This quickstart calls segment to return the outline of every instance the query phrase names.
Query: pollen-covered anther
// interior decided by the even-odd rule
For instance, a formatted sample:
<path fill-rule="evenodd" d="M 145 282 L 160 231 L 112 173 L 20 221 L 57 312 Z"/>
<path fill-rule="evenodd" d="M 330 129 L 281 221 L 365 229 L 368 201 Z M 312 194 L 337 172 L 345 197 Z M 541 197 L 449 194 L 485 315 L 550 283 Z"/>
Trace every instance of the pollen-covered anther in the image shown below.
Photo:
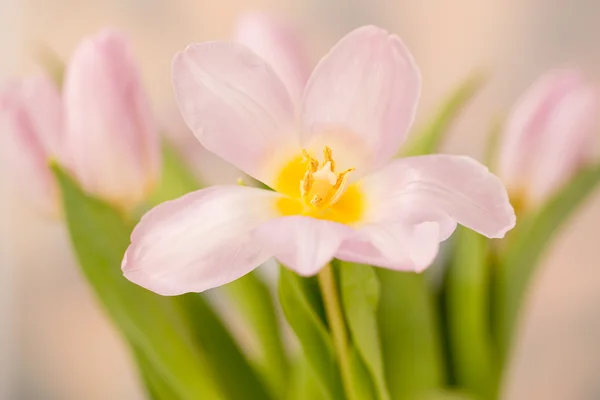
<path fill-rule="evenodd" d="M 303 201 L 308 205 L 314 208 L 321 209 L 325 208 L 336 203 L 346 190 L 348 182 L 348 176 L 350 172 L 354 171 L 354 168 L 348 169 L 339 174 L 335 174 L 335 162 L 333 158 L 331 149 L 326 146 L 323 151 L 323 161 L 321 164 L 309 154 L 306 150 L 302 150 L 303 160 L 306 164 L 306 171 L 304 176 L 300 183 L 300 190 Z"/>

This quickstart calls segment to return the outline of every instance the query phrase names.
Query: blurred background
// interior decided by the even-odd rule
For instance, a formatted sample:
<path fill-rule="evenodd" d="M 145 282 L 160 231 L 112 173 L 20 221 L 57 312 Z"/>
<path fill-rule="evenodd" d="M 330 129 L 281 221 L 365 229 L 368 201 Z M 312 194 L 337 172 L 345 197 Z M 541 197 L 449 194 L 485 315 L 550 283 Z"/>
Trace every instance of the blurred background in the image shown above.
<path fill-rule="evenodd" d="M 492 120 L 505 113 L 520 93 L 548 67 L 578 64 L 600 84 L 600 2 L 591 0 L 459 0 L 453 2 L 404 0 L 61 0 L 0 0 L 0 85 L 13 76 L 35 73 L 43 47 L 51 49 L 66 60 L 81 38 L 109 25 L 130 35 L 158 116 L 168 122 L 175 111 L 169 72 L 173 54 L 191 42 L 229 38 L 240 15 L 253 10 L 278 14 L 296 24 L 315 60 L 348 31 L 363 24 L 376 24 L 400 35 L 412 51 L 423 74 L 424 89 L 417 122 L 423 122 L 457 84 L 475 70 L 482 69 L 491 77 L 488 85 L 465 111 L 444 150 L 481 158 Z M 143 399 L 123 344 L 97 305 L 75 267 L 63 225 L 34 215 L 2 187 L 2 245 L 0 345 L 0 399 Z M 600 264 L 597 252 L 600 217 L 600 193 L 595 194 L 560 233 L 538 274 L 528 300 L 515 356 L 504 390 L 505 399 L 600 399 Z M 237 176 L 200 150 L 197 157 L 206 181 L 232 181 Z"/>

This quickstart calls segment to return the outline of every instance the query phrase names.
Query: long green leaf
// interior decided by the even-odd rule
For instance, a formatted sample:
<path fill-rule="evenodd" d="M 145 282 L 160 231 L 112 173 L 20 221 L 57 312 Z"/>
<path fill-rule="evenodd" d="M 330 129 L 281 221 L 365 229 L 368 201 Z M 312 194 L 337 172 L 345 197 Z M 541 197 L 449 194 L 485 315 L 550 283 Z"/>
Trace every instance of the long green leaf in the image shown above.
<path fill-rule="evenodd" d="M 177 398 L 177 394 L 172 389 L 164 380 L 161 375 L 148 360 L 142 351 L 138 349 L 131 343 L 130 346 L 134 353 L 139 372 L 140 372 L 143 383 L 144 382 L 148 395 L 151 400 L 169 400 Z"/>
<path fill-rule="evenodd" d="M 305 354 L 301 354 L 294 363 L 291 372 L 290 384 L 285 397 L 286 400 L 307 400 L 324 399 L 328 398 L 326 392 L 316 376 L 307 359 Z"/>
<path fill-rule="evenodd" d="M 281 336 L 280 326 L 271 292 L 267 286 L 256 273 L 251 273 L 227 285 L 223 288 L 239 309 L 243 317 L 256 334 L 262 355 L 258 363 L 260 369 L 276 398 L 282 398 L 287 390 L 289 367 Z"/>
<path fill-rule="evenodd" d="M 285 315 L 292 329 L 300 342 L 309 365 L 326 395 L 325 399 L 344 399 L 340 375 L 332 341 L 315 304 L 314 294 L 312 294 L 310 279 L 302 278 L 286 268 L 280 268 L 280 274 L 279 291 L 280 301 Z"/>
<path fill-rule="evenodd" d="M 209 399 L 224 399 L 223 395 L 216 382 L 213 372 L 194 344 L 178 306 L 172 299 L 158 296 L 126 280 L 122 275 L 120 267 L 122 257 L 129 243 L 129 236 L 132 229 L 131 224 L 125 222 L 119 213 L 108 204 L 84 194 L 73 180 L 59 167 L 54 164 L 53 169 L 61 189 L 65 213 L 70 234 L 81 269 L 108 313 L 125 336 L 155 369 L 180 398 L 192 398 L 200 396 Z"/>
<path fill-rule="evenodd" d="M 357 351 L 362 359 L 376 387 L 377 397 L 381 400 L 386 400 L 390 398 L 386 385 L 383 359 L 376 314 L 380 295 L 379 281 L 372 267 L 365 265 L 345 262 L 341 262 L 339 270 L 341 295 L 345 313 L 351 335 Z"/>
<path fill-rule="evenodd" d="M 600 183 L 600 164 L 581 171 L 567 186 L 551 199 L 539 211 L 521 217 L 516 227 L 507 238 L 507 247 L 499 256 L 496 284 L 496 295 L 497 331 L 499 335 L 500 355 L 505 359 L 510 348 L 519 314 L 527 288 L 539 262 L 540 257 L 560 228 Z"/>
<path fill-rule="evenodd" d="M 496 397 L 498 374 L 494 350 L 492 344 L 490 328 L 490 311 L 491 297 L 490 290 L 489 240 L 479 234 L 461 226 L 454 235 L 454 257 L 447 272 L 446 281 L 446 299 L 449 341 L 452 367 L 458 386 L 482 399 L 492 399 Z"/>
<path fill-rule="evenodd" d="M 485 81 L 485 76 L 480 73 L 475 73 L 467 78 L 449 97 L 444 103 L 436 116 L 432 118 L 429 124 L 408 139 L 407 143 L 402 147 L 401 156 L 415 156 L 433 153 L 439 148 L 450 127 L 462 110 L 465 105 L 473 98 Z"/>
<path fill-rule="evenodd" d="M 248 393 L 252 393 L 252 398 L 261 399 L 278 398 L 278 396 L 271 396 L 266 387 L 233 338 L 206 300 L 200 294 L 189 294 L 175 298 L 182 310 L 184 316 L 191 326 L 191 332 L 195 341 L 200 347 L 205 358 L 215 373 L 224 393 L 231 399 L 248 399 Z"/>
<path fill-rule="evenodd" d="M 413 396 L 433 390 L 442 386 L 445 379 L 443 359 L 434 299 L 424 275 L 406 272 L 400 272 L 383 269 L 376 269 L 381 287 L 380 303 L 377 316 L 383 350 L 386 379 L 392 399 L 409 399 Z"/>
<path fill-rule="evenodd" d="M 132 224 L 126 222 L 117 211 L 101 200 L 88 196 L 79 189 L 74 181 L 58 167 L 54 166 L 54 171 L 60 185 L 70 234 L 82 270 L 111 317 L 138 354 L 143 354 L 144 359 L 179 398 L 236 399 L 245 399 L 250 392 L 255 398 L 269 399 L 266 389 L 260 381 L 225 328 L 203 298 L 198 295 L 188 295 L 176 297 L 161 297 L 126 280 L 122 275 L 120 267 L 121 259 L 128 245 Z"/>
<path fill-rule="evenodd" d="M 371 378 L 371 375 L 363 361 L 363 359 L 359 354 L 358 350 L 352 345 L 349 351 L 349 363 L 350 365 L 349 369 L 352 379 L 352 389 L 353 391 L 352 396 L 348 396 L 349 399 L 363 400 L 368 399 L 374 399 L 378 398 L 374 384 Z"/>

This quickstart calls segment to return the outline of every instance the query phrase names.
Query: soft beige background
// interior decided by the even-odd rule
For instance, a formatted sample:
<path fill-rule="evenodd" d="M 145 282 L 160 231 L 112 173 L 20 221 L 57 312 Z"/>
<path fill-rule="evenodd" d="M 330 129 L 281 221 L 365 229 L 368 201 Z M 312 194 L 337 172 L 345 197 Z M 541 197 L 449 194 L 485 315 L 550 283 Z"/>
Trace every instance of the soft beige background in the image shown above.
<path fill-rule="evenodd" d="M 348 30 L 371 22 L 398 33 L 412 50 L 424 74 L 424 92 L 418 120 L 426 118 L 457 81 L 483 66 L 493 79 L 456 128 L 446 151 L 481 156 L 490 120 L 507 109 L 518 94 L 545 68 L 566 63 L 580 63 L 600 82 L 600 2 L 592 0 L 458 0 L 454 1 L 384 0 L 243 0 L 0 0 L 0 79 L 35 71 L 35 59 L 40 47 L 49 46 L 66 58 L 81 37 L 107 25 L 118 28 L 131 35 L 157 110 L 165 113 L 173 107 L 168 70 L 173 53 L 191 42 L 228 37 L 239 13 L 260 10 L 281 13 L 300 26 L 316 58 Z M 2 210 L 3 230 L 2 267 L 3 299 L 11 299 L 2 318 L 11 316 L 14 330 L 5 329 L 7 321 L 1 321 L 3 362 L 13 355 L 1 377 L 13 385 L 13 399 L 141 399 L 123 347 L 76 272 L 62 226 L 43 222 L 8 196 L 3 196 Z M 599 192 L 576 216 L 556 241 L 532 292 L 518 349 L 505 394 L 505 399 L 600 399 L 600 267 L 597 256 L 600 198 Z M 7 391 L 9 386 L 0 380 L 1 390 Z M 0 391 L 0 399 L 9 397 Z"/>

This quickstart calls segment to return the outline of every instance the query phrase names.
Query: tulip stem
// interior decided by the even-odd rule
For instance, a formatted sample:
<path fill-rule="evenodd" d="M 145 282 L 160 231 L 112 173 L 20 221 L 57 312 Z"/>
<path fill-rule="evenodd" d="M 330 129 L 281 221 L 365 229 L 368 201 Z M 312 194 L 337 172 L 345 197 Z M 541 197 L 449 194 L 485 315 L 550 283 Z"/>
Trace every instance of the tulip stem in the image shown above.
<path fill-rule="evenodd" d="M 349 352 L 348 338 L 347 331 L 342 311 L 338 289 L 336 284 L 334 272 L 331 264 L 327 264 L 318 275 L 318 279 L 322 295 L 324 306 L 333 340 L 335 349 L 338 357 L 344 390 L 349 399 L 353 394 L 352 386 Z"/>

